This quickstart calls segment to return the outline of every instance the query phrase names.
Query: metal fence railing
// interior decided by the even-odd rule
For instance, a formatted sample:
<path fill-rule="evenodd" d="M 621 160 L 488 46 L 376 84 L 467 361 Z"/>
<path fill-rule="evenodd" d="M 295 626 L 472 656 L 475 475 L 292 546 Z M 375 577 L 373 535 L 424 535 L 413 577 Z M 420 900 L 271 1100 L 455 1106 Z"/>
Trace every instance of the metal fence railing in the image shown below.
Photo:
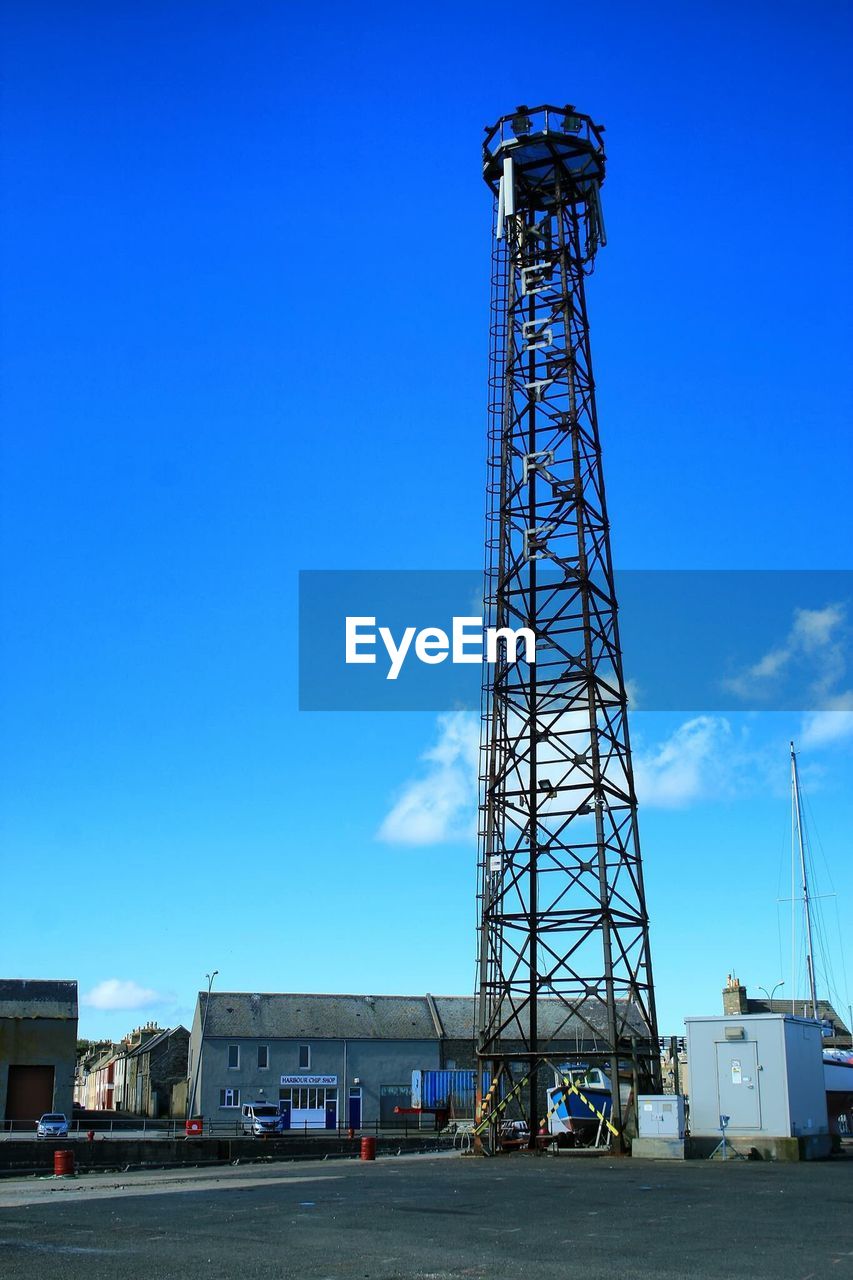
<path fill-rule="evenodd" d="M 180 1139 L 187 1137 L 185 1118 L 112 1117 L 106 1112 L 94 1117 L 75 1117 L 69 1121 L 68 1139 L 86 1140 L 91 1133 L 95 1138 Z M 339 1124 L 331 1128 L 310 1126 L 305 1124 L 257 1137 L 257 1141 L 273 1138 L 280 1139 L 309 1137 L 323 1139 L 370 1136 L 381 1137 L 438 1136 L 433 1126 L 422 1128 L 405 1116 L 388 1122 L 376 1121 L 351 1130 L 348 1126 Z M 202 1130 L 201 1136 L 221 1139 L 253 1135 L 245 1131 L 239 1118 L 232 1120 L 201 1118 Z M 36 1138 L 36 1120 L 5 1120 L 0 1123 L 0 1138 L 8 1140 L 18 1138 Z M 55 1137 L 41 1140 L 55 1143 Z"/>

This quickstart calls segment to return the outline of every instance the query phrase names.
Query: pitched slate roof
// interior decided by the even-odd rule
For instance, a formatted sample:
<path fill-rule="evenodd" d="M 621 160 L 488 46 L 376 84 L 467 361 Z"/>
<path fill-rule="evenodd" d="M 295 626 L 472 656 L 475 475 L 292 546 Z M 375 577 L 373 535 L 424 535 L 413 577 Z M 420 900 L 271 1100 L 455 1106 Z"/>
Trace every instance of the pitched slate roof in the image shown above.
<path fill-rule="evenodd" d="M 0 1018 L 76 1019 L 78 1014 L 77 981 L 13 979 L 0 979 Z"/>
<path fill-rule="evenodd" d="M 96 1072 L 121 1056 L 120 1047 L 116 1044 L 103 1049 L 93 1058 L 89 1062 L 88 1069 L 89 1073 Z"/>
<path fill-rule="evenodd" d="M 474 1001 L 472 996 L 431 996 L 441 1027 L 443 1035 L 446 1039 L 472 1042 L 474 1037 Z"/>
<path fill-rule="evenodd" d="M 747 997 L 748 1014 L 769 1012 L 788 1014 L 792 1014 L 792 1000 L 776 999 L 771 1000 Z M 835 1027 L 835 1035 L 849 1037 L 850 1032 L 829 1001 L 817 999 L 818 1019 L 830 1021 Z M 798 1000 L 794 1001 L 793 1011 L 797 1016 L 811 1017 L 811 1000 Z"/>
<path fill-rule="evenodd" d="M 142 1057 L 172 1037 L 181 1033 L 188 1036 L 189 1032 L 180 1024 L 179 1026 L 172 1028 L 163 1028 L 131 1048 L 127 1053 L 126 1057 Z"/>
<path fill-rule="evenodd" d="M 574 1040 L 588 1041 L 594 1033 L 593 1028 L 603 1039 L 606 1034 L 606 1007 L 601 1001 L 589 999 L 585 1001 L 579 1015 L 570 1012 L 562 1000 L 547 997 L 538 1001 L 538 1021 L 540 1035 L 544 1038 L 567 1042 Z M 447 1039 L 472 1041 L 474 1036 L 474 1001 L 472 997 L 448 996 L 431 996 L 432 1001 Z M 505 1040 L 521 1040 L 529 1033 L 529 1024 L 526 1012 L 522 1011 L 520 1017 L 506 1027 Z M 648 1034 L 637 1007 L 628 1009 L 628 1030 L 642 1039 Z M 618 1003 L 620 1014 L 624 1014 L 626 1006 L 623 1001 Z"/>
<path fill-rule="evenodd" d="M 381 1039 L 385 1040 L 436 1039 L 435 1029 L 425 996 L 375 996 L 335 994 L 261 993 L 215 993 L 211 994 L 204 1038 L 229 1036 L 246 1037 L 337 1039 Z M 205 991 L 199 994 L 203 1016 L 208 997 Z"/>
<path fill-rule="evenodd" d="M 213 992 L 210 998 L 204 1038 L 217 1037 L 288 1039 L 363 1039 L 435 1041 L 440 1038 L 474 1042 L 474 999 L 470 996 L 371 996 L 347 994 L 251 993 Z M 562 1001 L 549 999 L 539 1002 L 540 1033 L 564 1042 L 590 1039 L 590 1027 L 578 1017 L 568 1013 Z M 598 1001 L 587 1001 L 583 1016 L 603 1035 L 606 1024 L 604 1006 Z M 507 1027 L 506 1039 L 520 1039 L 527 1029 L 526 1018 L 521 1026 Z M 635 1010 L 630 1021 L 638 1037 L 646 1033 Z M 199 992 L 202 1019 L 208 1000 L 207 992 Z"/>

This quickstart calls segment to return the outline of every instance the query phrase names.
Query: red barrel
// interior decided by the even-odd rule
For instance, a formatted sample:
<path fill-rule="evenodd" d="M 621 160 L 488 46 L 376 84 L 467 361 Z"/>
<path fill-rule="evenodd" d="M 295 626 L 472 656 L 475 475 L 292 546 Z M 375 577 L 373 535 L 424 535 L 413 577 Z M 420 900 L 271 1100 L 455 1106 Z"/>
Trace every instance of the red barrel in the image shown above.
<path fill-rule="evenodd" d="M 54 1172 L 55 1176 L 74 1176 L 74 1153 L 70 1150 L 56 1150 L 54 1153 Z"/>
<path fill-rule="evenodd" d="M 203 1132 L 203 1118 L 186 1119 L 185 1130 L 187 1136 L 196 1135 L 201 1135 Z"/>
<path fill-rule="evenodd" d="M 376 1159 L 375 1142 L 375 1137 L 362 1137 L 361 1141 L 360 1158 L 363 1161 L 372 1161 Z"/>

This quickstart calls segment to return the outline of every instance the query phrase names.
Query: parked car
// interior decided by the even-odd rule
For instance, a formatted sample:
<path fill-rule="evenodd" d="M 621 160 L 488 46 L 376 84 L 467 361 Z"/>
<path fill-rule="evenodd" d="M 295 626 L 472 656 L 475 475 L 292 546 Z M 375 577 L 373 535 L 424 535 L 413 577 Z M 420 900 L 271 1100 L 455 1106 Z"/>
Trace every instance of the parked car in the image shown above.
<path fill-rule="evenodd" d="M 47 1113 L 42 1115 L 36 1124 L 36 1138 L 60 1138 L 68 1136 L 69 1124 L 66 1116 L 62 1113 Z"/>
<path fill-rule="evenodd" d="M 241 1109 L 241 1130 L 243 1134 L 251 1134 L 255 1136 L 263 1136 L 280 1132 L 280 1115 L 277 1107 L 273 1104 L 256 1102 L 243 1105 Z"/>

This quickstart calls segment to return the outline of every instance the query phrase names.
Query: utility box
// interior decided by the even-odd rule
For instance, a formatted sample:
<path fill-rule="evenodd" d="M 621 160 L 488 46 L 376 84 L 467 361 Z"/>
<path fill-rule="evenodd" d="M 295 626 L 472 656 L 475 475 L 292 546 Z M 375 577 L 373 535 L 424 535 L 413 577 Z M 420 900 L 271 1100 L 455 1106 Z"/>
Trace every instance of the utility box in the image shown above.
<path fill-rule="evenodd" d="M 770 1149 L 777 1140 L 798 1139 L 804 1156 L 828 1154 L 830 1147 L 820 1022 L 790 1014 L 766 1013 L 685 1019 L 690 1069 L 690 1137 L 721 1138 L 721 1117 L 725 1115 L 728 1139 L 766 1139 Z"/>
<path fill-rule="evenodd" d="M 685 1133 L 684 1114 L 684 1098 L 680 1095 L 639 1095 L 638 1100 L 638 1133 L 641 1138 L 662 1137 L 682 1139 Z"/>

